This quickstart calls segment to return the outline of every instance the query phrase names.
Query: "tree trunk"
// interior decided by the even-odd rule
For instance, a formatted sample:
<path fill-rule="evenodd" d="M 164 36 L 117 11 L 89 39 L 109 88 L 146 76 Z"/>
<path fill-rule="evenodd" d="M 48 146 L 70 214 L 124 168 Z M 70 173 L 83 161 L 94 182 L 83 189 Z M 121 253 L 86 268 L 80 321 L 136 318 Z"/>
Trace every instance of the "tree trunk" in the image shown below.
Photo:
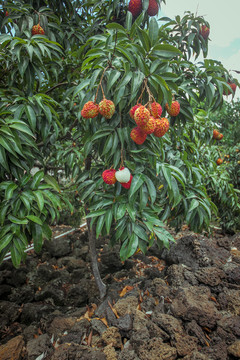
<path fill-rule="evenodd" d="M 95 226 L 93 225 L 92 229 L 90 229 L 90 225 L 91 219 L 87 219 L 88 232 L 89 244 L 89 248 L 90 252 L 92 269 L 95 280 L 100 293 L 100 299 L 103 299 L 106 294 L 106 286 L 103 282 L 99 271 L 98 264 L 96 248 L 96 239 Z"/>

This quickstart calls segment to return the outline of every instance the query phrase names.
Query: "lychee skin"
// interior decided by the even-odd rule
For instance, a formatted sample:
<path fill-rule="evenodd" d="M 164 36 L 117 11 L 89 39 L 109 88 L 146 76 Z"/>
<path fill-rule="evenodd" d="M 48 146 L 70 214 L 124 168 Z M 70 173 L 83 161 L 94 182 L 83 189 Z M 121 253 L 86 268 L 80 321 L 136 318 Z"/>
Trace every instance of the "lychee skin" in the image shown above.
<path fill-rule="evenodd" d="M 209 36 L 210 30 L 206 25 L 202 25 L 200 28 L 200 32 L 199 30 L 200 35 L 202 35 L 202 37 L 206 40 L 207 40 Z"/>
<path fill-rule="evenodd" d="M 132 173 L 130 176 L 130 180 L 126 183 L 120 183 L 124 188 L 129 189 L 131 187 L 131 183 L 133 178 Z"/>
<path fill-rule="evenodd" d="M 222 140 L 223 136 L 222 132 L 221 134 L 220 132 L 217 138 L 217 140 Z"/>
<path fill-rule="evenodd" d="M 154 102 L 150 104 L 149 107 L 150 114 L 155 118 L 160 118 L 162 114 L 162 107 L 159 103 L 155 102 Z"/>
<path fill-rule="evenodd" d="M 170 108 L 167 102 L 165 106 L 165 107 L 169 115 L 175 117 L 180 113 L 180 105 L 178 101 L 173 101 L 171 105 L 171 106 Z"/>
<path fill-rule="evenodd" d="M 149 0 L 149 4 L 148 8 L 147 13 L 149 16 L 154 16 L 158 14 L 159 7 L 157 1 L 155 0 Z"/>
<path fill-rule="evenodd" d="M 8 15 L 9 17 L 9 12 L 7 10 L 5 13 L 6 18 Z"/>
<path fill-rule="evenodd" d="M 226 90 L 229 92 L 226 93 L 224 89 L 223 94 L 224 95 L 226 95 L 227 96 L 233 93 L 233 95 L 235 94 L 237 86 L 235 83 L 228 82 L 227 84 L 231 87 L 232 91 L 232 93 L 230 90 Z"/>
<path fill-rule="evenodd" d="M 141 106 L 143 106 L 141 104 L 137 104 L 131 108 L 129 112 L 130 117 L 133 119 L 134 119 L 134 115 L 136 110 L 137 109 Z"/>
<path fill-rule="evenodd" d="M 213 137 L 214 139 L 218 139 L 218 137 L 220 133 L 215 129 L 213 131 Z"/>
<path fill-rule="evenodd" d="M 136 127 L 134 128 L 133 128 L 130 134 L 131 139 L 137 144 L 140 145 L 142 145 L 145 141 L 147 137 L 147 133 L 144 133 L 141 128 L 137 127 Z"/>
<path fill-rule="evenodd" d="M 92 101 L 88 101 L 85 105 L 84 103 L 83 109 L 81 111 L 81 116 L 84 118 L 89 119 L 87 118 L 92 118 L 96 117 L 99 113 L 99 106 Z"/>
<path fill-rule="evenodd" d="M 128 7 L 128 11 L 130 11 L 131 12 L 133 17 L 135 18 L 139 16 L 142 11 L 142 0 L 130 0 Z"/>
<path fill-rule="evenodd" d="M 38 25 L 34 25 L 32 28 L 32 35 L 44 35 L 45 33 L 44 29 L 39 25 L 41 24 L 36 24 Z"/>
<path fill-rule="evenodd" d="M 109 170 L 105 170 L 102 174 L 103 181 L 107 184 L 111 185 L 115 184 L 117 180 L 115 176 L 116 170 L 114 169 L 107 169 Z"/>
<path fill-rule="evenodd" d="M 148 122 L 150 117 L 150 113 L 148 109 L 145 108 L 145 106 L 139 106 L 141 107 L 137 108 L 134 114 L 134 119 L 138 127 L 144 127 Z"/>
<path fill-rule="evenodd" d="M 223 162 L 224 161 L 220 158 L 218 158 L 216 162 L 218 164 L 216 165 L 221 165 Z"/>
<path fill-rule="evenodd" d="M 99 104 L 99 113 L 107 119 L 113 118 L 112 117 L 115 111 L 115 106 L 113 102 L 111 100 L 103 99 Z"/>
<path fill-rule="evenodd" d="M 141 127 L 141 130 L 146 134 L 152 134 L 154 131 L 156 127 L 156 119 L 152 116 L 150 116 L 148 123 L 143 127 Z"/>
<path fill-rule="evenodd" d="M 165 135 L 165 134 L 169 129 L 169 123 L 168 119 L 164 118 L 160 118 L 162 119 L 156 119 L 156 127 L 154 131 L 154 135 L 157 137 L 161 137 Z"/>

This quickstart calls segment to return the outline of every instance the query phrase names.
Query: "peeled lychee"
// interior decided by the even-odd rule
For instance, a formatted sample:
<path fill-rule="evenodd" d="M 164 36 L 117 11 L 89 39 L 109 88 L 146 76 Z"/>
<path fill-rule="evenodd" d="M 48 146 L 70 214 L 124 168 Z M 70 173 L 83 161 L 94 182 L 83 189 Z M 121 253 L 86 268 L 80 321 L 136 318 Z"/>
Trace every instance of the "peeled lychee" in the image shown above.
<path fill-rule="evenodd" d="M 131 108 L 129 112 L 130 117 L 133 119 L 134 119 L 134 115 L 136 110 L 137 109 L 141 106 L 143 106 L 141 104 L 137 104 Z"/>
<path fill-rule="evenodd" d="M 117 181 L 119 181 L 121 183 L 128 183 L 130 179 L 130 174 L 131 176 L 129 169 L 124 167 L 121 167 L 118 172 L 117 170 L 115 174 Z"/>
<path fill-rule="evenodd" d="M 139 145 L 143 144 L 147 137 L 147 133 L 144 133 L 141 128 L 137 127 L 133 128 L 130 134 L 130 136 L 135 143 Z"/>
<path fill-rule="evenodd" d="M 150 113 L 148 109 L 145 108 L 145 106 L 139 106 L 141 107 L 137 108 L 134 114 L 134 119 L 136 123 L 139 127 L 144 127 L 147 123 L 150 117 Z"/>
<path fill-rule="evenodd" d="M 115 111 L 115 106 L 113 102 L 111 100 L 103 99 L 99 104 L 99 113 L 107 119 L 110 119 L 113 115 Z"/>
<path fill-rule="evenodd" d="M 155 118 L 160 118 L 162 113 L 162 108 L 160 104 L 156 102 L 154 102 L 150 104 L 149 107 L 150 114 Z"/>
<path fill-rule="evenodd" d="M 171 105 L 171 106 L 170 108 L 167 102 L 165 106 L 165 107 L 169 115 L 175 117 L 179 114 L 180 110 L 180 105 L 178 101 L 173 101 Z"/>
<path fill-rule="evenodd" d="M 156 127 L 154 131 L 154 135 L 157 137 L 161 137 L 165 135 L 165 134 L 169 129 L 169 123 L 168 119 L 164 118 L 160 118 L 162 119 L 156 119 Z"/>
<path fill-rule="evenodd" d="M 85 105 L 84 103 L 83 109 L 81 111 L 81 115 L 82 117 L 87 119 L 88 118 L 93 118 L 97 116 L 99 112 L 99 106 L 95 103 L 92 101 L 88 101 Z"/>
<path fill-rule="evenodd" d="M 45 33 L 44 29 L 39 25 L 41 24 L 36 24 L 38 25 L 34 25 L 32 28 L 32 35 L 44 35 Z"/>
<path fill-rule="evenodd" d="M 146 134 L 152 134 L 154 131 L 156 127 L 156 119 L 152 116 L 150 116 L 148 123 L 143 127 L 141 127 L 141 130 Z"/>
<path fill-rule="evenodd" d="M 128 11 L 130 11 L 131 12 L 133 17 L 135 18 L 139 16 L 142 11 L 142 0 L 130 0 L 128 7 Z"/>
<path fill-rule="evenodd" d="M 149 4 L 148 8 L 147 13 L 149 16 L 153 16 L 157 15 L 159 8 L 158 4 L 156 0 L 149 0 Z"/>
<path fill-rule="evenodd" d="M 120 183 L 124 188 L 129 189 L 130 188 L 133 177 L 130 173 L 130 180 L 126 183 Z"/>
<path fill-rule="evenodd" d="M 210 30 L 206 25 L 202 25 L 200 28 L 200 32 L 199 30 L 200 35 L 202 35 L 202 37 L 206 40 L 209 36 Z"/>
<path fill-rule="evenodd" d="M 115 176 L 116 170 L 114 169 L 107 169 L 109 170 L 106 170 L 102 173 L 102 177 L 105 183 L 110 185 L 115 184 L 117 180 Z"/>

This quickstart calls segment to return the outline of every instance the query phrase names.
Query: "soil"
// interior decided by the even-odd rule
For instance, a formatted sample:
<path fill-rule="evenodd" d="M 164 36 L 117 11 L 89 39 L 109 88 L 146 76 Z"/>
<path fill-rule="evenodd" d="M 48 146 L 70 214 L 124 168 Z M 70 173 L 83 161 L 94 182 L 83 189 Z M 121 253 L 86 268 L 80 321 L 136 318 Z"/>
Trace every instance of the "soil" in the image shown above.
<path fill-rule="evenodd" d="M 0 267 L 0 360 L 7 360 L 165 360 L 183 359 L 188 360 L 213 360 L 240 359 L 240 234 L 228 237 L 216 232 L 211 236 L 194 234 L 186 229 L 179 234 L 174 234 L 176 241 L 168 250 L 160 250 L 154 246 L 144 256 L 140 251 L 123 263 L 119 260 L 119 247 L 111 251 L 108 246 L 108 239 L 101 239 L 98 244 L 100 272 L 108 288 L 105 300 L 101 302 L 91 271 L 86 231 L 78 229 L 75 233 L 45 243 L 41 254 L 32 253 L 28 254 L 26 261 L 19 269 L 14 269 L 10 261 L 4 262 Z"/>

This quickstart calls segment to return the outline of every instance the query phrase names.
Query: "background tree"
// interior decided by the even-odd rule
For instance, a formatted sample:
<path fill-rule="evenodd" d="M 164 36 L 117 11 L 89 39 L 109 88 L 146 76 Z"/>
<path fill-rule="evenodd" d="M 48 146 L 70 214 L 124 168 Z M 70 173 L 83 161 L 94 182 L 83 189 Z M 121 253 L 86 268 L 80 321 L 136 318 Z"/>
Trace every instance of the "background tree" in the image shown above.
<path fill-rule="evenodd" d="M 187 13 L 182 19 L 177 16 L 175 20 L 150 18 L 147 13 L 150 1 L 142 1 L 142 12 L 136 20 L 128 10 L 125 1 L 22 1 L 5 1 L 1 14 L 0 56 L 2 65 L 0 74 L 1 82 L 0 172 L 1 224 L 0 243 L 1 259 L 10 249 L 14 265 L 19 265 L 27 244 L 33 237 L 35 249 L 39 250 L 44 236 L 50 238 L 51 232 L 48 223 L 56 218 L 64 201 L 73 210 L 66 196 L 66 191 L 76 191 L 87 216 L 90 245 L 94 273 L 102 298 L 106 290 L 98 272 L 95 245 L 96 236 L 108 235 L 110 244 L 121 243 L 120 257 L 124 260 L 132 255 L 139 248 L 144 252 L 155 242 L 161 247 L 174 240 L 164 226 L 165 221 L 179 229 L 184 220 L 195 232 L 209 227 L 212 211 L 216 211 L 216 207 L 208 196 L 203 180 L 203 171 L 200 165 L 201 157 L 197 144 L 211 141 L 212 129 L 202 124 L 203 132 L 196 131 L 193 104 L 206 100 L 207 109 L 216 109 L 221 105 L 223 92 L 231 89 L 227 83 L 228 73 L 219 62 L 206 59 L 197 65 L 190 60 L 193 53 L 196 59 L 202 52 L 206 58 L 208 39 L 201 34 L 202 26 L 209 26 L 203 18 Z M 132 128 L 137 126 L 128 111 L 140 101 L 143 105 L 151 106 L 152 102 L 158 102 L 163 108 L 162 117 L 168 117 L 171 129 L 162 138 L 150 134 L 141 146 L 136 144 L 130 136 Z M 105 98 L 114 102 L 116 109 L 110 119 L 100 115 L 86 119 L 80 113 L 88 101 L 99 103 Z M 128 168 L 133 176 L 129 190 L 118 182 L 114 185 L 105 184 L 101 174 L 108 169 L 118 169 L 122 166 Z M 167 116 L 165 108 L 166 102 L 170 107 L 174 97 L 180 105 L 180 113 L 176 116 Z M 59 169 L 68 180 L 67 189 L 59 185 Z M 33 176 L 31 170 L 36 164 L 40 170 Z"/>

